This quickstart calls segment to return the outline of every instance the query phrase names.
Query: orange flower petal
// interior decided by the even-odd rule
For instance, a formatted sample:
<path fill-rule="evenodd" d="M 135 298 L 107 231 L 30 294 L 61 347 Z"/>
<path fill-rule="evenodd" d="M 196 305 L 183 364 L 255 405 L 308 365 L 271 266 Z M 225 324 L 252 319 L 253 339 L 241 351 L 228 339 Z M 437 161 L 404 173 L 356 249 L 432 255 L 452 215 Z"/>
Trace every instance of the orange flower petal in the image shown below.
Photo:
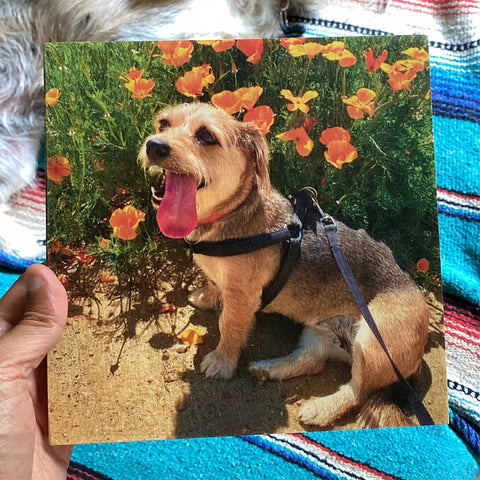
<path fill-rule="evenodd" d="M 225 91 L 215 94 L 211 97 L 211 101 L 213 105 L 224 110 L 227 113 L 231 115 L 238 113 L 241 110 L 242 106 L 241 98 L 233 92 L 226 90 Z"/>
<path fill-rule="evenodd" d="M 314 144 L 313 140 L 309 136 L 304 127 L 303 126 L 298 128 L 290 130 L 276 136 L 283 140 L 291 140 L 295 141 L 297 153 L 302 156 L 308 156 L 311 152 L 313 150 Z"/>
<path fill-rule="evenodd" d="M 192 53 L 194 49 L 194 45 L 191 41 L 185 40 L 179 41 L 161 41 L 157 42 L 157 46 L 162 52 L 162 62 L 167 65 L 171 65 L 177 68 L 183 65 L 191 59 Z"/>
<path fill-rule="evenodd" d="M 344 163 L 350 163 L 358 157 L 358 153 L 355 147 L 349 143 L 344 141 L 334 141 L 330 142 L 326 151 L 325 152 L 325 157 L 328 162 L 335 167 L 341 169 Z"/>
<path fill-rule="evenodd" d="M 351 138 L 350 133 L 346 130 L 341 127 L 331 127 L 323 130 L 319 139 L 321 143 L 328 146 L 332 141 L 337 141 L 350 142 Z"/>
<path fill-rule="evenodd" d="M 201 330 L 197 327 L 193 326 L 189 326 L 182 332 L 179 338 L 185 344 L 189 346 L 195 345 L 203 343 L 203 334 Z"/>
<path fill-rule="evenodd" d="M 368 48 L 368 50 L 362 52 L 365 58 L 366 67 L 369 72 L 373 72 L 377 71 L 380 67 L 382 63 L 384 63 L 386 59 L 388 54 L 388 50 L 383 50 L 381 54 L 377 57 L 374 57 L 372 48 Z"/>
<path fill-rule="evenodd" d="M 71 167 L 68 159 L 60 155 L 54 157 L 50 157 L 47 161 L 47 177 L 51 180 L 55 182 L 62 182 L 63 178 L 71 174 Z"/>
<path fill-rule="evenodd" d="M 130 81 L 124 85 L 132 94 L 132 98 L 142 99 L 148 96 L 152 96 L 152 91 L 155 86 L 155 81 L 142 78 L 138 78 Z"/>
<path fill-rule="evenodd" d="M 263 88 L 260 86 L 254 86 L 250 87 L 241 87 L 234 92 L 240 98 L 243 109 L 249 110 L 254 107 L 254 106 L 263 92 Z"/>
<path fill-rule="evenodd" d="M 261 59 L 264 47 L 263 39 L 238 39 L 236 45 L 239 50 L 247 56 L 247 61 L 254 64 L 258 64 Z"/>
<path fill-rule="evenodd" d="M 257 106 L 250 110 L 246 113 L 243 119 L 244 122 L 251 122 L 256 124 L 259 128 L 261 132 L 265 135 L 270 132 L 270 129 L 274 122 L 275 115 L 271 107 L 267 106 Z"/>
<path fill-rule="evenodd" d="M 130 71 L 124 76 L 130 80 L 135 80 L 141 78 L 143 75 L 144 70 L 142 69 L 138 70 L 134 68 L 136 67 L 132 67 L 128 70 Z"/>
<path fill-rule="evenodd" d="M 59 99 L 60 93 L 58 89 L 59 88 L 50 88 L 46 93 L 45 98 L 45 102 L 47 106 L 54 107 L 57 103 Z"/>
<path fill-rule="evenodd" d="M 217 40 L 213 41 L 203 40 L 198 40 L 197 42 L 198 44 L 211 45 L 214 50 L 214 51 L 218 53 L 227 50 L 231 48 L 235 45 L 235 40 L 233 39 L 229 39 L 225 40 Z"/>
<path fill-rule="evenodd" d="M 203 95 L 204 88 L 208 88 L 208 86 L 216 80 L 211 67 L 209 64 L 204 64 L 197 67 L 193 67 L 191 71 L 186 72 L 184 76 L 179 78 L 176 83 L 177 90 L 183 95 L 195 98 L 195 97 Z"/>
<path fill-rule="evenodd" d="M 429 271 L 430 267 L 430 263 L 427 259 L 423 258 L 421 258 L 417 263 L 416 267 L 418 268 L 416 269 L 422 273 L 426 273 Z"/>
<path fill-rule="evenodd" d="M 136 230 L 140 221 L 145 221 L 145 213 L 128 204 L 126 207 L 116 209 L 112 214 L 110 218 L 110 224 L 113 229 L 114 234 L 123 240 L 132 240 L 138 235 Z"/>

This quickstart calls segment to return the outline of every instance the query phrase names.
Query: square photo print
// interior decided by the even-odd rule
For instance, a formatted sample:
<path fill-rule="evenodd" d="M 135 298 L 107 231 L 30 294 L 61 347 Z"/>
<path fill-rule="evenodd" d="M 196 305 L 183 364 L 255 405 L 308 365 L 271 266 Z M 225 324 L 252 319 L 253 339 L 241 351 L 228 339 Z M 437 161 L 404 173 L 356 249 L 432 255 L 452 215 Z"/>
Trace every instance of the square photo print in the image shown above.
<path fill-rule="evenodd" d="M 63 337 L 48 358 L 49 429 L 52 444 L 62 444 L 408 426 L 420 424 L 389 359 L 408 381 L 435 424 L 448 423 L 448 414 L 428 48 L 427 38 L 420 36 L 85 43 L 52 43 L 45 46 L 47 162 L 47 204 L 48 264 L 56 273 L 69 295 L 69 318 Z M 328 231 L 333 232 L 389 354 L 374 335 L 332 252 Z"/>

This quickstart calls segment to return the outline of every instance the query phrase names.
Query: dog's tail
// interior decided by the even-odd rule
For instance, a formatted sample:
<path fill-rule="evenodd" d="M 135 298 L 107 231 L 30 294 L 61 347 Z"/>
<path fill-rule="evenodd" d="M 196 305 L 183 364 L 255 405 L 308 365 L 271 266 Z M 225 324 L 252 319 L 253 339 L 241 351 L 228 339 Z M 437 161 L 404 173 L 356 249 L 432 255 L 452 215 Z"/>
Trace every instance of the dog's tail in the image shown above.
<path fill-rule="evenodd" d="M 358 415 L 356 422 L 359 428 L 381 428 L 419 425 L 416 422 L 406 415 L 404 411 L 392 400 L 392 393 L 387 390 L 373 393 L 366 401 Z"/>

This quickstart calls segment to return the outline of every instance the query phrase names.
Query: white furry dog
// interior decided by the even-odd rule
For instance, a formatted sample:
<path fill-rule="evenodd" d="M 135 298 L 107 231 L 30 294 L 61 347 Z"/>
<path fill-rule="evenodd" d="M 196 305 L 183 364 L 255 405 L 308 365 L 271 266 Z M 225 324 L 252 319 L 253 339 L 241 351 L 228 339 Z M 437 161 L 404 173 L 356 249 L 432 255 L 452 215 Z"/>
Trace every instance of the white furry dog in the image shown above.
<path fill-rule="evenodd" d="M 33 180 L 36 170 L 38 153 L 43 130 L 44 93 L 43 84 L 43 43 L 54 41 L 84 41 L 222 38 L 272 37 L 281 35 L 280 10 L 286 6 L 286 2 L 274 0 L 37 0 L 0 0 L 0 71 L 2 78 L 0 85 L 0 226 L 0 249 L 21 257 L 37 258 L 43 249 L 30 235 L 27 228 L 17 223 L 8 206 L 9 199 Z"/>

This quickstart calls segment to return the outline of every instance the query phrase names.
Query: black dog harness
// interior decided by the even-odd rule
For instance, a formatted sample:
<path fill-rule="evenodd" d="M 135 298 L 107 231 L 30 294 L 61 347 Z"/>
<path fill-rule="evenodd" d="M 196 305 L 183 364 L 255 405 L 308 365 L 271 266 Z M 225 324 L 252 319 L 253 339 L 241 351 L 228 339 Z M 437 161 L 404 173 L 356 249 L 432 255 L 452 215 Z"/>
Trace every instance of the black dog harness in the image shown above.
<path fill-rule="evenodd" d="M 303 225 L 308 206 L 311 202 L 310 197 L 303 191 L 296 197 L 294 210 L 290 222 L 286 227 L 276 231 L 243 238 L 209 242 L 188 243 L 191 253 L 217 257 L 232 256 L 248 253 L 278 244 L 282 244 L 282 253 L 280 265 L 276 276 L 263 290 L 260 309 L 262 309 L 274 300 L 288 280 L 300 253 L 300 249 L 303 231 Z"/>
<path fill-rule="evenodd" d="M 231 239 L 215 242 L 208 242 L 188 243 L 192 253 L 210 256 L 230 256 L 248 253 L 277 244 L 282 244 L 282 257 L 276 277 L 264 289 L 261 300 L 261 309 L 273 301 L 283 288 L 293 270 L 296 261 L 299 257 L 305 219 L 310 206 L 315 207 L 316 217 L 316 231 L 319 232 L 318 223 L 323 227 L 329 243 L 331 251 L 348 286 L 366 322 L 380 344 L 401 384 L 405 389 L 410 406 L 417 417 L 421 425 L 434 425 L 433 419 L 409 383 L 400 371 L 391 357 L 382 337 L 364 299 L 339 242 L 336 224 L 333 218 L 325 214 L 320 207 L 316 199 L 316 193 L 313 189 L 305 188 L 294 197 L 294 210 L 289 224 L 284 228 L 271 233 L 266 233 L 254 236 L 237 239 Z"/>

